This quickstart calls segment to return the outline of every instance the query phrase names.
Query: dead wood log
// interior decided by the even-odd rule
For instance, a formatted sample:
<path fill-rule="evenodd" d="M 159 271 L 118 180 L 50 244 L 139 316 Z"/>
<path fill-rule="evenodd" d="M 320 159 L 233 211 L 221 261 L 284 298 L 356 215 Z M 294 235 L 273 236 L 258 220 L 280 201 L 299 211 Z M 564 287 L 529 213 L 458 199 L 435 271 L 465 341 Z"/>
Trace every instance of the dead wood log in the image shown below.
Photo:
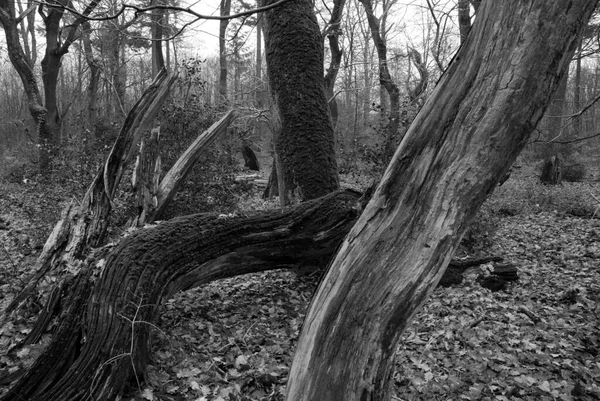
<path fill-rule="evenodd" d="M 251 170 L 256 171 L 260 171 L 260 168 L 258 160 L 255 153 L 254 152 L 248 145 L 243 145 L 241 151 L 242 155 L 244 159 L 245 167 Z"/>
<path fill-rule="evenodd" d="M 192 288 L 216 279 L 265 270 L 308 264 L 326 265 L 360 213 L 362 206 L 357 192 L 347 190 L 333 193 L 317 200 L 304 203 L 283 212 L 279 210 L 248 216 L 192 215 L 174 219 L 133 233 L 114 247 L 105 247 L 87 259 L 85 268 L 68 283 L 70 296 L 52 341 L 35 363 L 1 400 L 5 401 L 108 400 L 114 399 L 133 378 L 142 379 L 147 362 L 149 329 L 156 318 L 160 303 L 178 291 Z"/>
<path fill-rule="evenodd" d="M 540 176 L 540 181 L 544 184 L 551 185 L 555 185 L 560 184 L 562 180 L 562 176 L 561 161 L 559 157 L 555 155 L 545 160 L 542 168 L 542 172 Z"/>
<path fill-rule="evenodd" d="M 455 259 L 450 262 L 442 277 L 438 283 L 438 286 L 445 287 L 455 286 L 461 284 L 464 278 L 463 274 L 468 268 L 491 262 L 501 262 L 504 258 L 496 256 L 489 257 L 470 259 Z"/>

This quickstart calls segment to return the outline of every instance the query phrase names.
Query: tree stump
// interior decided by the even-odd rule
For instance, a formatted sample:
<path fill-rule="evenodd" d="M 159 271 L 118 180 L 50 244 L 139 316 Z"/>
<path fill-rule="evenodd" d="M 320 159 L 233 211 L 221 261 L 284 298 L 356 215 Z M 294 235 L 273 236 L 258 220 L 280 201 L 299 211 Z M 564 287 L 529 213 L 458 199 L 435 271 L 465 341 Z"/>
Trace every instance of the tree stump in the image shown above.
<path fill-rule="evenodd" d="M 245 145 L 246 146 L 243 146 L 241 151 L 244 159 L 245 167 L 246 167 L 251 170 L 256 171 L 260 171 L 260 168 L 258 160 L 254 152 L 249 146 Z"/>
<path fill-rule="evenodd" d="M 561 162 L 558 156 L 555 155 L 545 160 L 540 178 L 540 180 L 543 184 L 552 185 L 556 185 L 561 183 L 562 179 Z"/>

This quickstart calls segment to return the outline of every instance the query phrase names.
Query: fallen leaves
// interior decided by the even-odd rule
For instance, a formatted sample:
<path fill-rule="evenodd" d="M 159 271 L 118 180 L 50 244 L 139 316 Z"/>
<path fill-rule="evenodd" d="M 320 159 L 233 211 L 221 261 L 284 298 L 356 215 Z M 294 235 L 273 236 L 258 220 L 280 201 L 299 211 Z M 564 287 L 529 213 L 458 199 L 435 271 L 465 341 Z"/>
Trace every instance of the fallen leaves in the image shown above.
<path fill-rule="evenodd" d="M 505 217 L 499 220 L 488 255 L 498 255 L 518 266 L 519 282 L 509 284 L 507 291 L 494 293 L 481 288 L 475 281 L 478 271 L 467 275 L 461 287 L 437 289 L 404 335 L 397 357 L 394 379 L 394 400 L 586 400 L 600 397 L 600 221 L 563 216 L 557 213 L 540 213 L 534 215 Z M 162 306 L 160 329 L 152 332 L 152 361 L 146 373 L 146 383 L 127 399 L 140 400 L 174 400 L 225 401 L 282 400 L 296 342 L 308 304 L 316 286 L 316 279 L 300 279 L 293 273 L 282 271 L 236 277 L 180 294 Z M 10 257 L 1 257 L 0 300 L 14 296 L 14 283 L 25 271 L 15 271 L 15 265 L 23 269 L 32 258 L 21 251 L 32 246 L 24 215 L 3 217 L 7 229 L 0 230 L 0 239 Z M 8 349 L 28 334 L 35 314 L 33 309 L 30 315 L 0 328 L 0 349 Z M 41 348 L 25 347 L 16 355 L 0 355 L 0 369 L 10 374 L 31 363 Z M 5 203 L 14 201 L 6 196 L 0 200 Z M 102 261 L 95 267 L 102 269 Z"/>
<path fill-rule="evenodd" d="M 463 287 L 438 289 L 407 332 L 398 355 L 397 398 L 406 400 L 469 399 L 573 400 L 577 397 L 600 397 L 600 360 L 598 356 L 600 334 L 598 294 L 600 287 L 600 267 L 596 255 L 600 245 L 592 234 L 598 227 L 598 221 L 562 217 L 551 213 L 532 216 L 504 218 L 497 236 L 502 239 L 490 253 L 498 254 L 519 265 L 520 282 L 510 286 L 508 292 L 491 293 L 466 282 Z M 423 370 L 423 361 L 428 361 L 429 371 Z M 414 362 L 415 355 L 420 355 L 418 364 Z M 451 335 L 439 335 L 442 331 Z"/>

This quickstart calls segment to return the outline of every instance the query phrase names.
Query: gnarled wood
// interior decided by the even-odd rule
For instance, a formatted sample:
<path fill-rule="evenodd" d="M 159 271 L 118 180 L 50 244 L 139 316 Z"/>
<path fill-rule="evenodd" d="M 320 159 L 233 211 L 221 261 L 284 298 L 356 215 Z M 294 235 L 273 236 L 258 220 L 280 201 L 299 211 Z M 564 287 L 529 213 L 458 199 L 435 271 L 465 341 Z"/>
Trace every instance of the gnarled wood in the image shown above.
<path fill-rule="evenodd" d="M 264 270 L 308 264 L 326 265 L 357 218 L 362 207 L 357 193 L 353 191 L 339 191 L 314 201 L 304 203 L 283 213 L 278 210 L 250 216 L 225 217 L 217 215 L 195 215 L 178 218 L 138 231 L 123 239 L 114 249 L 105 248 L 86 261 L 87 266 L 71 285 L 67 309 L 52 342 L 27 373 L 15 385 L 2 401 L 114 400 L 132 375 L 143 375 L 146 363 L 148 331 L 156 317 L 160 303 L 178 291 L 188 289 L 215 279 Z M 97 276 L 92 283 L 92 274 Z"/>

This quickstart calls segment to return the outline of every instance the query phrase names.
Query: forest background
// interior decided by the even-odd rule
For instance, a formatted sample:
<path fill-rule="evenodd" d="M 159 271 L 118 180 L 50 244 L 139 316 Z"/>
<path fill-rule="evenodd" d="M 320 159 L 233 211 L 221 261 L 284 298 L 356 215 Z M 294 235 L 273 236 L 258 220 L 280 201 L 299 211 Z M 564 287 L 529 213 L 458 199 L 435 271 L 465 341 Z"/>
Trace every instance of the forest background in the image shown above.
<path fill-rule="evenodd" d="M 336 150 L 341 171 L 372 177 L 374 171 L 381 172 L 390 158 L 389 143 L 398 141 L 460 45 L 459 3 L 452 1 L 432 1 L 416 2 L 388 1 L 373 3 L 374 14 L 379 23 L 379 32 L 387 52 L 386 64 L 393 84 L 398 88 L 399 98 L 395 108 L 384 85 L 380 85 L 378 51 L 373 41 L 364 6 L 357 0 L 347 4 L 339 25 L 330 25 L 332 5 L 325 2 L 314 5 L 324 40 L 333 32 L 338 40 L 341 56 L 339 67 L 332 63 L 331 50 L 325 45 L 325 67 L 336 68 L 337 76 L 330 100 L 336 103 L 335 128 Z M 269 103 L 259 16 L 251 15 L 229 21 L 203 20 L 184 12 L 167 11 L 160 22 L 166 68 L 181 67 L 184 71 L 161 117 L 165 146 L 185 147 L 204 128 L 216 121 L 219 111 L 228 105 L 245 110 L 244 115 L 221 141 L 215 156 L 226 159 L 224 166 L 235 169 L 243 160 L 240 149 L 248 145 L 255 151 L 264 170 L 270 167 L 273 154 L 272 134 L 266 113 Z M 59 176 L 75 178 L 84 185 L 87 181 L 81 175 L 103 161 L 127 113 L 153 79 L 151 37 L 152 20 L 146 15 L 132 20 L 133 9 L 114 19 L 91 22 L 62 57 L 56 84 L 56 110 L 60 123 L 56 147 L 60 146 Z M 538 161 L 559 153 L 565 158 L 565 168 L 580 178 L 591 165 L 600 140 L 595 134 L 597 106 L 594 102 L 598 85 L 597 46 L 594 27 L 590 27 L 572 63 L 569 76 L 562 85 L 540 128 L 524 152 L 526 161 Z M 39 160 L 40 143 L 36 122 L 32 117 L 22 84 L 5 51 L 0 53 L 0 144 L 3 172 Z M 34 2 L 18 5 L 27 14 L 20 26 L 25 51 L 37 77 L 41 76 L 41 62 L 49 40 L 66 41 L 59 38 L 45 38 L 41 17 L 31 8 Z M 252 5 L 244 3 L 225 3 L 172 4 L 210 17 L 221 14 L 233 14 L 250 10 Z M 400 115 L 398 135 L 391 139 L 386 129 L 392 111 Z M 103 4 L 102 16 L 118 11 L 120 3 Z M 66 13 L 65 26 L 76 16 Z M 164 160 L 166 169 L 173 161 L 173 156 Z M 222 176 L 221 171 L 212 174 L 212 178 Z M 91 71 L 96 78 L 92 89 Z M 53 173 L 44 167 L 45 174 Z"/>
<path fill-rule="evenodd" d="M 60 151 L 49 168 L 40 170 L 40 141 L 19 79 L 2 51 L 0 118 L 0 174 L 12 194 L 8 205 L 32 195 L 49 194 L 37 205 L 25 204 L 40 224 L 18 246 L 19 255 L 10 259 L 18 264 L 39 249 L 58 215 L 60 202 L 81 195 L 107 155 L 127 113 L 153 79 L 149 21 L 131 24 L 124 13 L 122 19 L 92 22 L 88 34 L 92 59 L 86 49 L 86 35 L 77 38 L 62 60 L 57 88 L 60 117 Z M 163 43 L 167 66 L 179 66 L 183 71 L 159 117 L 164 165 L 166 170 L 196 136 L 217 120 L 230 106 L 245 112 L 217 142 L 190 176 L 186 188 L 178 196 L 167 216 L 207 211 L 225 213 L 265 206 L 256 195 L 268 177 L 272 160 L 272 135 L 269 125 L 264 59 L 257 44 L 257 18 L 249 17 L 242 23 L 236 19 L 227 24 L 224 51 L 211 57 L 191 47 L 196 37 L 193 25 L 181 35 Z M 377 49 L 371 42 L 371 31 L 361 2 L 348 3 L 338 36 L 343 52 L 334 92 L 338 112 L 335 128 L 337 157 L 344 185 L 364 190 L 369 180 L 380 175 L 390 159 L 389 148 L 399 140 L 461 43 L 456 2 L 418 2 L 386 2 L 374 4 L 388 51 L 387 65 L 400 93 L 398 136 L 391 137 L 386 129 L 391 112 L 389 93 L 380 83 Z M 541 212 L 588 218 L 596 216 L 599 195 L 595 185 L 598 175 L 597 97 L 598 89 L 597 31 L 593 25 L 579 47 L 568 74 L 544 120 L 514 168 L 512 178 L 496 191 L 496 195 L 484 208 L 464 243 L 470 254 L 485 253 L 491 248 L 500 217 Z M 538 183 L 544 161 L 553 156 L 562 159 L 564 185 L 553 189 Z M 39 78 L 41 53 L 39 18 L 26 18 L 23 30 L 30 41 L 29 52 Z M 427 370 L 419 358 L 411 367 L 411 392 L 429 383 L 428 391 L 436 392 L 431 369 Z M 535 379 L 536 392 L 569 394 L 577 385 L 543 380 L 518 373 L 521 381 Z M 250 147 L 260 160 L 261 176 L 247 179 L 242 149 Z M 99 82 L 95 107 L 90 111 L 90 60 L 98 60 Z M 185 17 L 173 14 L 164 25 L 164 38 L 176 34 L 185 23 Z M 317 15 L 325 34 L 332 4 L 316 4 Z M 189 386 L 198 397 L 218 397 L 222 389 Z M 236 357 L 227 363 L 239 371 L 258 367 Z M 116 227 L 128 220 L 128 210 L 117 210 Z M 195 377 L 196 373 L 185 368 L 181 377 Z M 485 389 L 470 386 L 474 398 Z M 326 67 L 331 64 L 331 51 L 326 49 Z M 230 13 L 244 10 L 234 3 Z M 444 384 L 451 387 L 454 377 L 446 378 Z M 29 9 L 32 4 L 23 4 L 23 12 Z"/>

